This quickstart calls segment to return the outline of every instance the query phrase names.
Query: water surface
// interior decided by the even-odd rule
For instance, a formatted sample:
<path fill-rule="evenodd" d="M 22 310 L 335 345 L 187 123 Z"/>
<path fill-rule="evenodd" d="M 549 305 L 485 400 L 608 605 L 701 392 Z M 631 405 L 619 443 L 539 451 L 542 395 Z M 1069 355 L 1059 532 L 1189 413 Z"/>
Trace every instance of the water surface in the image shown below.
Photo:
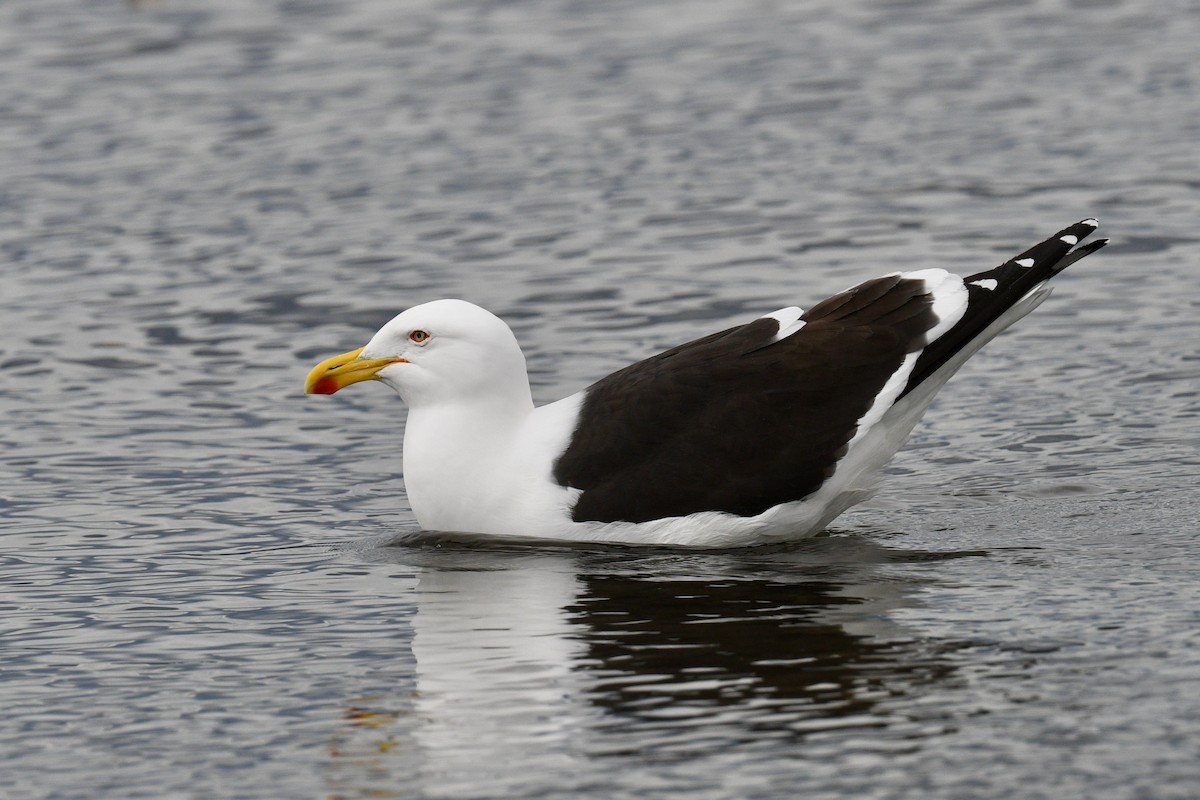
<path fill-rule="evenodd" d="M 1190 798 L 1200 794 L 1200 600 L 1195 487 L 1200 475 L 1197 224 L 1200 214 L 1200 14 L 1187 3 L 1089 2 L 962 3 L 500 2 L 94 2 L 16 0 L 0 7 L 0 416 L 0 708 L 0 793 L 7 797 L 689 797 L 1021 797 Z M 317 359 L 358 346 L 399 309 L 442 296 L 466 297 L 507 318 L 527 351 L 536 399 L 550 402 L 641 356 L 788 304 L 806 305 L 860 280 L 899 268 L 983 269 L 1085 216 L 1098 216 L 1113 245 L 1060 276 L 1054 298 L 961 371 L 890 469 L 885 491 L 818 538 L 789 547 L 719 552 L 491 545 L 418 536 L 399 473 L 404 407 L 378 384 L 319 399 L 300 394 L 304 374 Z"/>

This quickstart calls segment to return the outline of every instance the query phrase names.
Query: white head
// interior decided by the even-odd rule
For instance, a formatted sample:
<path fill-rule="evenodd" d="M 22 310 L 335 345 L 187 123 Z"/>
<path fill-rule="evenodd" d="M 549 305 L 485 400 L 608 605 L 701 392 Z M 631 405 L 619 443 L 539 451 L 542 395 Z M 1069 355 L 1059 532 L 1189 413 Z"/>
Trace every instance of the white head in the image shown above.
<path fill-rule="evenodd" d="M 305 389 L 309 393 L 331 394 L 350 384 L 365 380 L 379 380 L 396 390 L 411 408 L 472 400 L 496 401 L 532 407 L 525 360 L 511 328 L 492 313 L 463 300 L 448 299 L 429 302 L 409 309 L 386 323 L 362 349 L 328 359 L 310 371 Z"/>

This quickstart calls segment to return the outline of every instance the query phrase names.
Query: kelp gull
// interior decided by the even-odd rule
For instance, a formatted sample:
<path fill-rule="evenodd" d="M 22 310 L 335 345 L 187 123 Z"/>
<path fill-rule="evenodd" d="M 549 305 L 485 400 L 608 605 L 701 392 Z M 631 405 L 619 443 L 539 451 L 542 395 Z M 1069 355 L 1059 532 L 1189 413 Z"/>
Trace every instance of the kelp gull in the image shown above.
<path fill-rule="evenodd" d="M 322 361 L 308 375 L 306 392 L 329 394 L 358 381 L 379 380 L 396 390 L 410 408 L 403 443 L 403 474 L 411 506 L 422 528 L 504 536 L 704 547 L 732 547 L 802 538 L 820 531 L 845 509 L 873 494 L 879 470 L 898 450 L 941 386 L 977 350 L 1047 298 L 1046 280 L 1107 243 L 1107 239 L 1071 249 L 1096 229 L 1097 221 L 1087 218 L 993 269 L 962 278 L 939 268 L 893 273 L 841 292 L 803 312 L 794 306 L 688 343 L 624 368 L 569 398 L 534 408 L 522 349 L 508 326 L 490 312 L 462 300 L 439 300 L 410 308 L 387 323 L 363 348 Z"/>

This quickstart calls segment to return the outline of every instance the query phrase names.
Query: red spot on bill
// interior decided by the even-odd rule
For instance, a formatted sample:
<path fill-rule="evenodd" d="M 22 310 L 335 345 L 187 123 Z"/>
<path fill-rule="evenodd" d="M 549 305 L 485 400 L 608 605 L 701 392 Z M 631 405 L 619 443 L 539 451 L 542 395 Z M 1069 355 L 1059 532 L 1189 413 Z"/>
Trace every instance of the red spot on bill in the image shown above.
<path fill-rule="evenodd" d="M 311 393 L 318 394 L 333 394 L 339 390 L 338 382 L 333 377 L 325 377 L 316 381 L 312 386 Z"/>

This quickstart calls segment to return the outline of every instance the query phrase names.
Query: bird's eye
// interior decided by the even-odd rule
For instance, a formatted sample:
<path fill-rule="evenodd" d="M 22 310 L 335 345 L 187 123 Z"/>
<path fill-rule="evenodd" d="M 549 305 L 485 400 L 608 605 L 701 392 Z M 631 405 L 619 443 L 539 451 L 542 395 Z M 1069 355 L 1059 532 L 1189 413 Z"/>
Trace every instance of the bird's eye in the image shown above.
<path fill-rule="evenodd" d="M 426 331 L 418 329 L 410 332 L 409 339 L 416 344 L 423 344 L 430 338 L 430 334 Z"/>

